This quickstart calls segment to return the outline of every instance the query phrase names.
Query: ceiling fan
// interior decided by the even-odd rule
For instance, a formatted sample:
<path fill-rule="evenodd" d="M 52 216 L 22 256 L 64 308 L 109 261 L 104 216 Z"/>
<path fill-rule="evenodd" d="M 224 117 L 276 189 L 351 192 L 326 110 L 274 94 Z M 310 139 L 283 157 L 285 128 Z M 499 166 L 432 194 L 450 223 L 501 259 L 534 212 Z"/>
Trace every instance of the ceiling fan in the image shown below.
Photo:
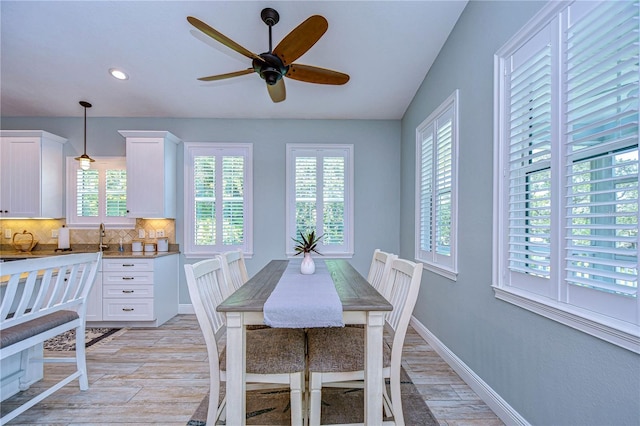
<path fill-rule="evenodd" d="M 293 63 L 297 59 L 305 53 L 318 41 L 328 28 L 328 21 L 320 15 L 311 16 L 290 32 L 276 47 L 272 50 L 272 27 L 279 22 L 279 15 L 277 11 L 271 8 L 264 8 L 261 13 L 261 19 L 269 27 L 269 51 L 260 54 L 256 54 L 248 50 L 200 20 L 191 16 L 187 17 L 188 22 L 200 31 L 226 46 L 252 60 L 252 67 L 240 71 L 198 78 L 202 81 L 215 81 L 244 75 L 256 72 L 265 80 L 269 94 L 273 102 L 280 102 L 286 99 L 286 91 L 283 77 L 310 83 L 334 85 L 341 85 L 347 83 L 350 76 L 340 72 L 318 67 Z"/>

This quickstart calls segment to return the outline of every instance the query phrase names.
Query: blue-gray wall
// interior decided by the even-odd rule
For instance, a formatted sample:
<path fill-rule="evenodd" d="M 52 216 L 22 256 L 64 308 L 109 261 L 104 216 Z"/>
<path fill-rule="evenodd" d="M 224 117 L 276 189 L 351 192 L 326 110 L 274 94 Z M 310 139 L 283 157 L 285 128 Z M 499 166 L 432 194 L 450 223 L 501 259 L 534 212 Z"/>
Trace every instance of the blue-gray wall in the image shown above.
<path fill-rule="evenodd" d="M 254 274 L 272 258 L 285 258 L 285 245 L 288 237 L 285 233 L 285 169 L 286 143 L 329 143 L 354 145 L 355 223 L 355 253 L 351 263 L 366 277 L 374 248 L 395 252 L 399 250 L 400 180 L 398 171 L 400 164 L 400 120 L 260 120 L 196 119 L 106 118 L 87 118 L 87 152 L 92 156 L 125 155 L 125 141 L 117 130 L 165 130 L 188 142 L 253 142 L 254 214 L 254 257 L 246 261 L 249 273 Z M 83 118 L 30 118 L 2 117 L 1 128 L 5 130 L 44 130 L 69 139 L 64 149 L 65 156 L 77 156 L 83 152 Z M 183 245 L 183 144 L 178 148 L 178 203 L 176 223 L 177 242 Z M 198 259 L 185 259 L 181 255 L 180 270 L 180 304 L 190 303 L 182 266 L 184 262 L 193 263 Z"/>
<path fill-rule="evenodd" d="M 401 121 L 153 119 L 88 119 L 88 152 L 92 155 L 125 155 L 125 144 L 117 130 L 168 130 L 185 141 L 218 142 L 252 142 L 254 146 L 254 258 L 247 261 L 250 274 L 254 273 L 270 259 L 285 256 L 285 143 L 353 143 L 355 147 L 355 255 L 351 263 L 363 274 L 367 272 L 372 251 L 379 247 L 412 259 L 414 252 L 415 127 L 456 89 L 460 89 L 460 218 L 459 277 L 455 283 L 426 271 L 414 315 L 450 349 L 530 423 L 537 425 L 638 425 L 640 417 L 640 357 L 627 351 L 494 298 L 491 287 L 493 102 L 493 54 L 545 3 L 471 1 Z M 0 127 L 4 129 L 40 129 L 69 138 L 64 155 L 75 156 L 82 152 L 82 118 L 3 118 Z M 178 241 L 182 242 L 182 199 L 180 195 L 176 224 Z M 182 276 L 180 303 L 190 303 Z M 178 187 L 181 193 L 183 168 L 179 160 Z"/>
<path fill-rule="evenodd" d="M 425 270 L 415 316 L 451 350 L 530 423 L 537 425 L 640 425 L 640 356 L 494 298 L 491 286 L 492 238 L 493 54 L 543 6 L 543 2 L 470 1 L 402 120 L 402 173 L 401 256 L 411 258 L 414 252 L 415 128 L 456 89 L 460 89 L 459 211 L 459 275 L 456 283 Z"/>

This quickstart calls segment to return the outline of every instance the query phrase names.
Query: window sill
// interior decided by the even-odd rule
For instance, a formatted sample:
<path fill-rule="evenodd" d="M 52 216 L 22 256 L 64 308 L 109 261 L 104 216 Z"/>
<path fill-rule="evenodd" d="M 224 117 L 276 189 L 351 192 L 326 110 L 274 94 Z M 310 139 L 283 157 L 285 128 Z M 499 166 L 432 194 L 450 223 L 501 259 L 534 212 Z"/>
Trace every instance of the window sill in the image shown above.
<path fill-rule="evenodd" d="M 638 354 L 640 354 L 640 328 L 629 324 L 571 306 L 546 300 L 539 296 L 531 295 L 523 291 L 513 288 L 502 288 L 493 286 L 496 298 L 515 305 L 588 334 Z"/>
<path fill-rule="evenodd" d="M 457 281 L 457 276 L 458 272 L 445 268 L 439 265 L 423 260 L 418 259 L 415 261 L 423 263 L 423 269 L 427 270 L 434 273 L 449 279 L 453 281 Z"/>

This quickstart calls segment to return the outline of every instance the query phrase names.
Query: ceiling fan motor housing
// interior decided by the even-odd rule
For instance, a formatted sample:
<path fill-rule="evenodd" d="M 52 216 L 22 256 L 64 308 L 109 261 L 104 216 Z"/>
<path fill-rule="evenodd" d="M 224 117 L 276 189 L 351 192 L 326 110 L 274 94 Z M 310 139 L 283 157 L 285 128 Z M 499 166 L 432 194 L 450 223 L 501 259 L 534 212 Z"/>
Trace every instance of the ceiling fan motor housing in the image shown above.
<path fill-rule="evenodd" d="M 289 67 L 284 65 L 281 59 L 272 53 L 267 52 L 259 55 L 264 61 L 264 62 L 254 59 L 252 63 L 253 68 L 265 81 L 269 85 L 275 85 L 288 71 Z"/>

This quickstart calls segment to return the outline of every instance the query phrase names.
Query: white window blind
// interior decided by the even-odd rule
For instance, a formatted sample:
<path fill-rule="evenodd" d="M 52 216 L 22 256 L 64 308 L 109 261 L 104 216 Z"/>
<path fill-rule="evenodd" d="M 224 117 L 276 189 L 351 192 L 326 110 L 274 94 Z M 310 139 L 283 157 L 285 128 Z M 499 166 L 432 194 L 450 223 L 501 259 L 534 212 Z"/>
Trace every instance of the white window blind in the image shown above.
<path fill-rule="evenodd" d="M 126 199 L 126 187 L 127 183 L 126 164 L 124 157 L 96 157 L 89 170 L 82 170 L 77 162 L 71 157 L 67 158 L 67 225 L 74 227 L 93 227 L 103 223 L 107 225 L 116 225 L 127 228 L 135 226 L 135 219 L 127 218 Z"/>
<path fill-rule="evenodd" d="M 319 245 L 319 251 L 323 254 L 330 254 L 336 256 L 351 256 L 353 252 L 353 202 L 352 175 L 353 147 L 349 145 L 301 145 L 287 144 L 287 228 L 288 234 L 287 249 L 288 255 L 294 255 L 291 237 L 314 231 L 323 237 Z"/>
<path fill-rule="evenodd" d="M 639 45 L 639 5 L 637 1 L 613 2 L 552 3 L 497 54 L 496 68 L 499 84 L 495 179 L 497 188 L 495 230 L 496 258 L 494 266 L 494 285 L 498 296 L 633 350 L 640 351 L 640 302 L 637 296 L 638 197 Z M 551 308 L 537 308 L 543 304 Z"/>
<path fill-rule="evenodd" d="M 185 218 L 186 254 L 194 256 L 205 255 L 237 249 L 242 249 L 247 256 L 252 254 L 251 236 L 252 180 L 251 176 L 252 148 L 251 144 L 229 144 L 185 143 L 188 165 L 185 169 Z"/>
<path fill-rule="evenodd" d="M 416 130 L 416 228 L 419 233 L 416 239 L 416 259 L 424 262 L 426 268 L 455 280 L 457 272 L 457 256 L 456 252 L 457 234 L 457 163 L 457 114 L 458 92 L 457 90 L 425 120 Z"/>

